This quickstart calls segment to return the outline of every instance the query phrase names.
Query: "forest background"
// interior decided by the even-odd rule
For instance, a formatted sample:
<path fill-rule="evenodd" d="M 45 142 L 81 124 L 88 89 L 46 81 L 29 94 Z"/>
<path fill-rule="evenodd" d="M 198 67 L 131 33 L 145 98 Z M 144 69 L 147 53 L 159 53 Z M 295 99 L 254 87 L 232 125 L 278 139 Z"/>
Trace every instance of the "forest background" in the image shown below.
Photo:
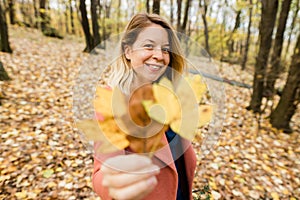
<path fill-rule="evenodd" d="M 226 89 L 226 116 L 221 136 L 213 151 L 204 156 L 201 150 L 201 139 L 194 142 L 199 160 L 195 181 L 194 192 L 195 199 L 213 198 L 218 199 L 239 198 L 246 199 L 297 199 L 300 195 L 300 162 L 299 132 L 300 68 L 299 0 L 219 0 L 187 0 L 105 1 L 93 0 L 89 1 L 57 0 L 53 1 L 41 0 L 1 0 L 0 5 L 0 69 L 1 153 L 0 162 L 1 176 L 0 180 L 1 188 L 0 197 L 4 199 L 57 198 L 62 199 L 95 198 L 90 181 L 92 162 L 91 152 L 85 148 L 76 129 L 73 125 L 72 106 L 72 90 L 80 67 L 89 57 L 88 53 L 96 47 L 105 60 L 105 41 L 111 36 L 121 33 L 125 25 L 133 14 L 140 12 L 157 13 L 169 20 L 176 30 L 202 45 L 220 71 L 220 76 L 206 78 L 224 82 Z"/>

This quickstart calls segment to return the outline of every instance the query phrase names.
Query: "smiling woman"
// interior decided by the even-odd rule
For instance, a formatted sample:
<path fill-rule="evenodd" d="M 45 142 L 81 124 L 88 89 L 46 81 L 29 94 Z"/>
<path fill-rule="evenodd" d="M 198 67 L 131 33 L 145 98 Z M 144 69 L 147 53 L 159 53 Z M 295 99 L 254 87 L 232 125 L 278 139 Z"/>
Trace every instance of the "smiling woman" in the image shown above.
<path fill-rule="evenodd" d="M 134 73 L 134 85 L 137 86 L 147 83 L 152 82 L 156 80 L 165 73 L 169 63 L 170 63 L 169 46 L 168 34 L 166 30 L 159 25 L 153 24 L 141 31 L 133 45 L 131 46 L 125 45 L 125 57 L 130 61 L 132 69 Z"/>
<path fill-rule="evenodd" d="M 111 76 L 108 81 L 109 86 L 113 87 L 118 85 L 125 94 L 129 94 L 133 87 L 132 83 L 139 84 L 144 82 L 134 82 L 134 78 L 140 70 L 145 70 L 144 73 L 153 71 L 161 75 L 164 73 L 169 79 L 177 80 L 178 76 L 186 66 L 180 46 L 179 41 L 172 27 L 163 19 L 159 15 L 136 14 L 131 20 L 126 27 L 124 35 L 121 41 L 120 57 L 114 63 L 111 70 Z M 148 74 L 144 74 L 144 78 L 149 81 L 156 81 L 160 76 L 153 75 L 152 79 Z M 165 67 L 167 66 L 179 73 L 172 74 L 169 69 Z M 144 64 L 148 65 L 148 72 L 145 68 Z M 139 58 L 132 57 L 136 55 L 142 56 Z M 148 59 L 142 61 L 140 59 Z"/>
<path fill-rule="evenodd" d="M 148 199 L 176 199 L 180 200 L 187 199 L 192 199 L 192 185 L 196 163 L 196 156 L 189 141 L 179 136 L 168 126 L 164 126 L 157 134 L 163 137 L 158 137 L 163 147 L 155 152 L 151 152 L 145 155 L 138 154 L 132 146 L 110 154 L 95 154 L 93 180 L 94 191 L 104 200 L 109 199 Z M 159 82 L 163 85 L 156 88 L 161 88 L 162 99 L 166 106 L 176 104 L 176 94 L 173 99 L 172 93 L 165 92 L 171 90 L 172 83 L 179 83 L 181 74 L 184 70 L 186 66 L 180 47 L 178 38 L 169 23 L 159 16 L 155 14 L 137 14 L 131 20 L 126 27 L 124 35 L 121 41 L 121 54 L 112 65 L 110 69 L 110 76 L 107 83 L 110 88 L 119 88 L 129 101 L 129 111 L 133 113 L 136 117 L 147 121 L 144 115 L 146 112 L 141 103 L 137 106 L 135 102 L 139 103 L 148 98 L 153 98 L 153 94 L 156 90 L 147 90 L 148 86 Z M 148 128 L 139 125 L 130 130 L 138 130 L 143 133 Z M 108 105 L 114 105 L 119 106 L 122 102 L 122 98 L 117 98 L 117 103 Z M 102 144 L 96 141 L 95 146 L 95 151 Z M 176 115 L 181 115 L 181 111 L 179 112 L 171 106 Z M 128 137 L 132 138 L 133 133 L 129 133 Z M 123 122 L 130 120 L 130 115 Z M 156 139 L 148 137 L 147 140 Z M 186 95 L 186 90 L 182 92 Z M 192 103 L 191 108 L 195 107 Z M 189 114 L 193 111 L 188 110 Z"/>

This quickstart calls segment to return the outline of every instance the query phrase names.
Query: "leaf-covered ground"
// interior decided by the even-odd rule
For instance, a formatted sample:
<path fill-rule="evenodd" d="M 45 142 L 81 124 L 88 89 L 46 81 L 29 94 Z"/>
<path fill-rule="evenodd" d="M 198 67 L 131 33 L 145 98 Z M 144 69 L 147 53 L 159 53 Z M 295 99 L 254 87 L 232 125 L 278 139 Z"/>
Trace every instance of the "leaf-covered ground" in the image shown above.
<path fill-rule="evenodd" d="M 41 33 L 35 30 L 12 27 L 10 31 L 10 39 L 14 54 L 0 53 L 0 59 L 3 63 L 12 80 L 8 82 L 0 82 L 0 93 L 3 98 L 0 108 L 0 174 L 0 199 L 98 199 L 94 194 L 91 186 L 92 156 L 82 143 L 79 135 L 73 126 L 72 97 L 72 90 L 82 61 L 88 57 L 83 53 L 84 41 L 70 36 L 62 40 L 44 37 Z M 294 116 L 292 124 L 294 130 L 293 134 L 287 135 L 273 129 L 268 125 L 267 115 L 258 118 L 245 109 L 250 99 L 250 90 L 234 86 L 226 85 L 226 117 L 223 128 L 223 132 L 213 151 L 203 157 L 200 149 L 201 141 L 196 141 L 194 145 L 199 158 L 195 183 L 195 198 L 205 199 L 209 196 L 213 199 L 294 199 L 300 196 L 300 116 L 299 112 Z M 219 68 L 223 76 L 229 79 L 251 83 L 251 72 L 241 72 L 238 67 L 224 65 Z"/>

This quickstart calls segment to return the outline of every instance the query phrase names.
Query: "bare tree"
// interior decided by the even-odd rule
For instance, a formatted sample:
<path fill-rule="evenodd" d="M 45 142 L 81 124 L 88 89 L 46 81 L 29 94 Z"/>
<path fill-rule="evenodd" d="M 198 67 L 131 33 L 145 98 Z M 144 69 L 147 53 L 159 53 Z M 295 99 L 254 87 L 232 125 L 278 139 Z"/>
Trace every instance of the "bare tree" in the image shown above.
<path fill-rule="evenodd" d="M 118 22 L 117 27 L 117 31 L 118 37 L 119 37 L 121 22 L 120 24 L 121 16 L 121 0 L 118 0 L 117 16 L 117 20 Z"/>
<path fill-rule="evenodd" d="M 275 83 L 279 76 L 281 71 L 281 64 L 280 62 L 283 43 L 284 38 L 284 34 L 289 11 L 290 10 L 291 0 L 284 0 L 282 3 L 280 15 L 278 20 L 279 20 L 276 33 L 274 47 L 273 45 L 273 50 L 271 58 L 271 69 L 269 73 L 267 73 L 266 85 L 265 92 L 266 96 L 268 96 L 272 97 L 275 93 Z"/>
<path fill-rule="evenodd" d="M 252 0 L 249 0 L 249 5 L 250 3 L 249 10 L 249 20 L 247 30 L 247 35 L 245 47 L 244 53 L 242 61 L 241 68 L 243 70 L 245 70 L 247 61 L 248 59 L 248 54 L 250 42 L 251 30 L 252 22 L 252 18 L 253 4 Z"/>
<path fill-rule="evenodd" d="M 46 28 L 50 22 L 46 13 L 46 0 L 39 0 L 39 15 L 41 19 L 41 28 L 42 32 L 46 31 Z"/>
<path fill-rule="evenodd" d="M 235 24 L 231 32 L 227 41 L 226 42 L 229 53 L 228 57 L 229 55 L 229 58 L 234 51 L 234 43 L 233 36 L 234 34 L 240 26 L 240 22 L 241 10 L 234 11 L 236 12 Z"/>
<path fill-rule="evenodd" d="M 208 26 L 206 17 L 207 13 L 208 5 L 206 1 L 207 0 L 199 0 L 199 6 L 201 10 L 201 16 L 203 21 L 204 27 L 205 43 L 205 49 L 209 55 L 211 55 L 210 52 L 209 41 L 209 37 Z"/>
<path fill-rule="evenodd" d="M 98 8 L 98 4 L 97 0 L 91 0 L 91 14 L 92 22 L 93 38 L 93 45 L 94 47 L 98 45 L 99 43 L 100 45 L 100 36 L 99 31 L 98 16 L 97 12 Z"/>
<path fill-rule="evenodd" d="M 89 22 L 88 22 L 86 6 L 85 0 L 80 0 L 80 3 L 79 7 L 81 14 L 81 22 L 85 37 L 86 45 L 84 52 L 91 52 L 94 46 L 93 45 L 93 38 L 90 32 Z"/>
<path fill-rule="evenodd" d="M 11 24 L 15 24 L 16 22 L 16 14 L 15 5 L 15 1 L 13 0 L 8 0 L 9 15 L 10 21 Z"/>
<path fill-rule="evenodd" d="M 174 22 L 173 8 L 173 0 L 170 0 L 170 22 L 172 26 Z"/>
<path fill-rule="evenodd" d="M 160 13 L 160 0 L 153 0 L 152 12 L 159 15 Z"/>
<path fill-rule="evenodd" d="M 34 12 L 35 22 L 34 27 L 39 29 L 40 27 L 39 16 L 38 5 L 36 4 L 38 4 L 37 0 L 33 0 L 33 4 Z"/>
<path fill-rule="evenodd" d="M 147 13 L 150 13 L 150 4 L 149 0 L 146 0 L 146 9 Z"/>
<path fill-rule="evenodd" d="M 22 15 L 23 19 L 22 24 L 26 26 L 27 27 L 33 27 L 35 26 L 33 22 L 33 18 L 30 12 L 30 8 L 31 4 L 27 1 L 23 0 L 21 0 L 20 5 L 20 11 Z"/>
<path fill-rule="evenodd" d="M 180 32 L 181 32 L 181 14 L 182 0 L 177 0 L 177 31 Z"/>
<path fill-rule="evenodd" d="M 71 31 L 72 34 L 75 34 L 75 30 L 74 19 L 74 14 L 72 0 L 69 0 L 69 13 L 70 17 Z"/>
<path fill-rule="evenodd" d="M 186 31 L 186 28 L 188 20 L 189 8 L 190 8 L 191 0 L 187 0 L 186 3 L 185 8 L 183 21 L 181 27 L 181 31 L 184 32 Z"/>
<path fill-rule="evenodd" d="M 295 47 L 294 53 L 289 71 L 289 73 L 282 95 L 278 104 L 274 111 L 271 113 L 270 117 L 270 121 L 273 127 L 277 128 L 278 129 L 282 129 L 286 132 L 288 133 L 292 132 L 292 130 L 289 124 L 291 119 L 295 113 L 298 105 L 300 101 L 300 33 L 298 36 L 297 43 Z"/>
<path fill-rule="evenodd" d="M 250 103 L 248 109 L 252 110 L 256 113 L 261 112 L 261 103 L 263 95 L 264 85 L 264 80 L 266 71 L 266 67 L 271 47 L 273 30 L 274 28 L 278 6 L 278 0 L 262 0 L 262 11 L 259 31 L 260 37 L 260 43 L 259 52 L 256 61 L 255 67 L 255 71 L 253 83 L 253 91 Z"/>
<path fill-rule="evenodd" d="M 289 51 L 290 47 L 291 40 L 293 33 L 294 27 L 295 27 L 298 16 L 298 14 L 300 7 L 300 1 L 298 0 L 295 3 L 295 9 L 293 13 L 292 22 L 290 26 L 290 34 L 289 34 L 287 43 L 285 53 L 285 57 L 286 57 Z"/>
<path fill-rule="evenodd" d="M 2 7 L 1 2 L 0 3 L 0 25 L 1 29 L 0 30 L 0 51 L 5 52 L 12 53 L 12 50 L 9 43 L 8 26 L 7 27 L 6 17 L 4 11 Z"/>

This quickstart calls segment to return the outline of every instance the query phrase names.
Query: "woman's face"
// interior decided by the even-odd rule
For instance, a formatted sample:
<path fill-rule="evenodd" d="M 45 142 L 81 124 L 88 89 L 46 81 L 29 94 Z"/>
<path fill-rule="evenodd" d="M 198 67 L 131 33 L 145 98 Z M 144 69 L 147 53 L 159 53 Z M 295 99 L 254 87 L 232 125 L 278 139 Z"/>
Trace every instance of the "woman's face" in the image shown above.
<path fill-rule="evenodd" d="M 170 61 L 170 52 L 169 54 L 170 47 L 168 35 L 167 31 L 161 26 L 156 24 L 152 24 L 141 31 L 132 46 L 125 46 L 125 54 L 126 58 L 130 61 L 131 66 L 135 73 L 137 77 L 138 81 L 147 82 L 152 82 L 156 80 L 165 72 L 168 65 Z"/>

